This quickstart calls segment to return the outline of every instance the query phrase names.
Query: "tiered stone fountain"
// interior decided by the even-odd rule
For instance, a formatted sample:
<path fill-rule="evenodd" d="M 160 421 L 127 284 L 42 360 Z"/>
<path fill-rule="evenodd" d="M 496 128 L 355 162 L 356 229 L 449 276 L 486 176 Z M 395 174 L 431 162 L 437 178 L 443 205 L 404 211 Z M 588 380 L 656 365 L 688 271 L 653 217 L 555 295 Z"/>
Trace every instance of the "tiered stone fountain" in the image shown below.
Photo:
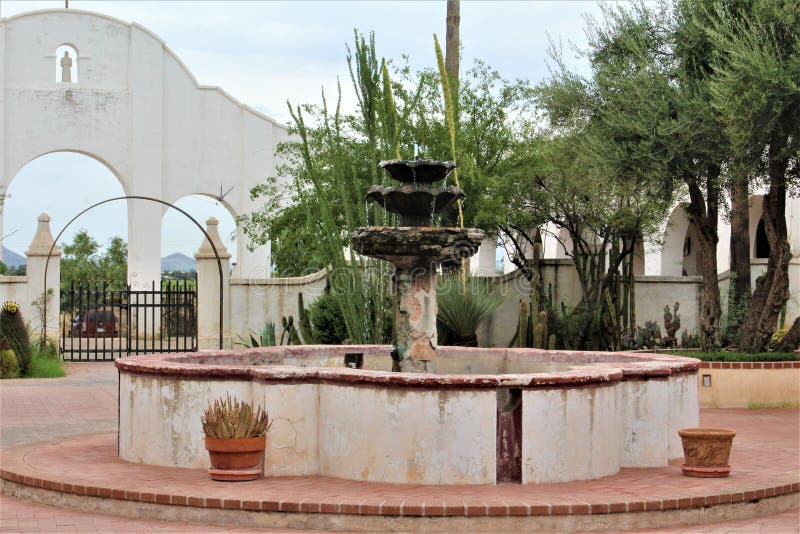
<path fill-rule="evenodd" d="M 119 457 L 128 461 L 162 466 L 208 468 L 208 455 L 203 446 L 202 412 L 205 402 L 228 394 L 266 407 L 274 423 L 268 437 L 265 471 L 270 476 L 321 476 L 369 482 L 446 485 L 513 483 L 531 484 L 565 482 L 610 476 L 627 467 L 668 467 L 670 459 L 683 456 L 678 429 L 698 427 L 697 384 L 698 360 L 671 355 L 556 351 L 531 349 L 436 347 L 436 267 L 445 259 L 461 260 L 473 254 L 484 236 L 480 230 L 432 227 L 434 215 L 452 206 L 465 193 L 455 186 L 436 186 L 454 167 L 453 163 L 426 161 L 390 161 L 381 165 L 400 186 L 371 188 L 368 197 L 399 216 L 398 226 L 361 228 L 352 236 L 356 251 L 395 264 L 395 348 L 385 345 L 283 346 L 227 351 L 138 356 L 119 359 Z M 348 368 L 347 358 L 356 352 L 361 356 L 359 368 Z M 429 501 L 420 508 L 427 517 Z"/>
<path fill-rule="evenodd" d="M 484 235 L 480 229 L 465 229 L 433 226 L 433 217 L 465 197 L 463 190 L 453 185 L 434 186 L 435 183 L 443 181 L 455 167 L 455 163 L 426 160 L 392 160 L 379 163 L 389 176 L 402 184 L 395 186 L 373 185 L 367 195 L 368 199 L 379 204 L 388 211 L 398 215 L 398 227 L 361 227 L 352 236 L 353 247 L 360 254 L 389 261 L 395 266 L 393 281 L 395 298 L 394 339 L 394 369 L 405 372 L 435 372 L 437 336 L 436 321 L 437 312 L 436 291 L 437 266 L 447 259 L 461 260 L 474 255 Z"/>

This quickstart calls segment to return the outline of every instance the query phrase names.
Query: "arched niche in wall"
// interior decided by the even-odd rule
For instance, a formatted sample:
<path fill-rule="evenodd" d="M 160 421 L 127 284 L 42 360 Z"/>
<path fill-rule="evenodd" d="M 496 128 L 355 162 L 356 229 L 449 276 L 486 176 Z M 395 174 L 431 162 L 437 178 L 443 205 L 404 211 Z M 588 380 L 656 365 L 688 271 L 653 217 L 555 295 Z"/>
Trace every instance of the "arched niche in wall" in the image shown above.
<path fill-rule="evenodd" d="M 161 240 L 162 272 L 175 271 L 186 271 L 194 269 L 194 255 L 200 247 L 203 237 L 191 221 L 175 210 L 167 209 L 162 217 Z M 189 214 L 203 225 L 212 217 L 219 221 L 218 230 L 223 243 L 231 257 L 231 265 L 235 264 L 238 258 L 236 237 L 237 229 L 234 211 L 224 202 L 220 202 L 211 195 L 195 194 L 182 197 L 171 202 L 176 206 Z"/>
<path fill-rule="evenodd" d="M 689 224 L 685 234 L 682 255 L 682 276 L 696 276 L 700 274 L 700 267 L 699 265 L 700 257 L 698 249 L 698 242 L 697 233 L 694 225 Z"/>
<path fill-rule="evenodd" d="M 59 83 L 77 83 L 79 79 L 79 70 L 78 65 L 79 57 L 77 49 L 75 46 L 69 43 L 65 43 L 56 48 L 56 81 Z"/>

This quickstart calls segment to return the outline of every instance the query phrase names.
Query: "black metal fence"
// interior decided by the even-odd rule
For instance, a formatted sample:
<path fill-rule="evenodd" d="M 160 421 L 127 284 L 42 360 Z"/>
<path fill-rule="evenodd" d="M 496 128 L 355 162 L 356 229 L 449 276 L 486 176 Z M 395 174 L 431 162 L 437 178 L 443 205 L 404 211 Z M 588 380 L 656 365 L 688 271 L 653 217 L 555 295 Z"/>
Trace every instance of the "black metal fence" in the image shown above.
<path fill-rule="evenodd" d="M 71 285 L 61 289 L 60 348 L 63 359 L 67 361 L 107 361 L 130 355 L 163 352 L 193 352 L 197 350 L 197 297 L 195 280 L 164 280 L 158 288 L 154 282 L 148 290 L 126 288 L 122 290 L 108 289 L 105 283 Z"/>

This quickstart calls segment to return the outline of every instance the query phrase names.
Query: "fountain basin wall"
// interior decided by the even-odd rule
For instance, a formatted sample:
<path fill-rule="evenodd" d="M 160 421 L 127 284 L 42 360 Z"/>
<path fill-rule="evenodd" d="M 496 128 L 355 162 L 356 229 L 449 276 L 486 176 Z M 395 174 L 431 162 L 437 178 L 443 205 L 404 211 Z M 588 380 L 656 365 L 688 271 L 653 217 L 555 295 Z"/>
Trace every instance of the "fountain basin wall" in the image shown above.
<path fill-rule="evenodd" d="M 138 356 L 116 361 L 120 377 L 119 454 L 124 460 L 156 465 L 199 468 L 209 466 L 200 419 L 209 400 L 228 394 L 265 406 L 274 423 L 267 437 L 266 475 L 320 475 L 357 480 L 434 484 L 492 484 L 502 479 L 511 464 L 517 482 L 540 483 L 590 479 L 614 474 L 622 467 L 657 467 L 682 454 L 678 429 L 698 425 L 697 359 L 652 354 L 564 352 L 529 349 L 475 349 L 440 347 L 437 351 L 438 374 L 392 373 L 389 346 L 296 346 L 172 355 Z M 363 353 L 363 369 L 344 368 L 345 353 Z M 517 449 L 511 459 L 502 452 Z"/>

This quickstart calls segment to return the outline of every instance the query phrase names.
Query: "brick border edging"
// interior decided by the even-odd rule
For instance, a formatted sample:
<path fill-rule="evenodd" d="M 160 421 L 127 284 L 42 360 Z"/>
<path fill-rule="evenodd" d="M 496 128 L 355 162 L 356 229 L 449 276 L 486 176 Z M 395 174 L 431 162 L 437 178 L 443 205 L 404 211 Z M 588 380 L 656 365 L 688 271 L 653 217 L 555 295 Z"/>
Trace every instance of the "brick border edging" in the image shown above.
<path fill-rule="evenodd" d="M 325 502 L 256 500 L 227 499 L 196 497 L 178 494 L 140 492 L 104 487 L 65 483 L 17 474 L 7 469 L 0 469 L 0 478 L 21 485 L 75 495 L 149 503 L 206 508 L 272 512 L 293 512 L 331 514 L 398 516 L 413 517 L 497 517 L 587 515 L 650 511 L 677 510 L 754 501 L 800 492 L 800 483 L 796 482 L 757 490 L 672 499 L 639 500 L 611 503 L 541 504 L 533 500 L 529 503 L 511 505 L 487 502 L 470 504 L 463 502 L 459 505 L 450 505 L 443 503 L 400 504 L 383 502 L 379 505 L 350 502 Z"/>
<path fill-rule="evenodd" d="M 700 366 L 701 369 L 800 369 L 800 361 L 788 361 L 766 362 L 737 362 L 703 361 Z"/>
<path fill-rule="evenodd" d="M 358 531 L 370 532 L 415 531 L 422 525 L 432 532 L 462 532 L 475 530 L 514 533 L 534 531 L 586 532 L 592 530 L 621 531 L 671 527 L 678 523 L 688 526 L 706 524 L 721 520 L 748 519 L 796 510 L 800 504 L 800 494 L 787 494 L 748 502 L 720 504 L 710 510 L 699 508 L 628 512 L 610 515 L 510 516 L 409 516 L 333 514 L 296 513 L 226 509 L 199 509 L 190 507 L 126 501 L 59 493 L 49 490 L 24 486 L 11 482 L 0 480 L 0 491 L 15 497 L 58 507 L 131 518 L 197 522 L 228 527 L 232 525 L 242 528 L 298 529 Z"/>

